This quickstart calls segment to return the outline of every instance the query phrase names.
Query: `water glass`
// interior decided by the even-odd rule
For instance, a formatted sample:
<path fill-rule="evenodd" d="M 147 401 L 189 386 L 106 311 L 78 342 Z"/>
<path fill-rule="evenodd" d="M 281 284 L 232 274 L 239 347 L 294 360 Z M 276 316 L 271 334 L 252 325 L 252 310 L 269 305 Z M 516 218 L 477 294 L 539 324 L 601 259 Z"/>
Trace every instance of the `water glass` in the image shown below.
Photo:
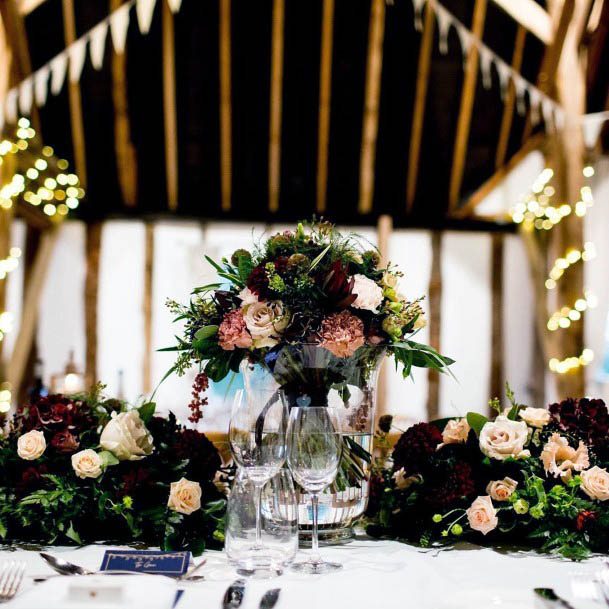
<path fill-rule="evenodd" d="M 286 566 L 292 562 L 298 549 L 297 502 L 291 474 L 287 469 L 282 469 L 261 488 L 260 517 L 260 541 L 262 549 L 257 548 L 257 525 L 255 499 L 255 486 L 243 468 L 238 468 L 228 501 L 225 549 L 229 560 L 236 568 L 240 575 L 254 575 L 258 577 L 269 577 L 281 574 Z"/>

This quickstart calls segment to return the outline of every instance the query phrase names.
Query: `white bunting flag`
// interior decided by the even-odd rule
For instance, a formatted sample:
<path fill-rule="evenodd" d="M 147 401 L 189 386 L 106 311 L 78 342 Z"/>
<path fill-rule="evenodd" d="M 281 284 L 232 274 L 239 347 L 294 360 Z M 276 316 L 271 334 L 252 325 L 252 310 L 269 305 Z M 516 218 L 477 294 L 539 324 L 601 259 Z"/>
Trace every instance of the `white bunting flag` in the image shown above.
<path fill-rule="evenodd" d="M 61 91 L 65 78 L 67 66 L 67 55 L 65 51 L 58 55 L 50 62 L 51 78 L 51 91 L 53 95 L 57 95 Z"/>
<path fill-rule="evenodd" d="M 516 97 L 516 105 L 518 113 L 522 116 L 526 113 L 526 104 L 525 100 L 526 86 L 526 81 L 519 75 L 513 73 L 513 80 L 515 89 Z"/>
<path fill-rule="evenodd" d="M 131 4 L 125 4 L 111 14 L 109 18 L 111 35 L 112 40 L 115 51 L 119 54 L 123 53 L 125 48 L 126 39 L 130 18 L 129 9 Z"/>
<path fill-rule="evenodd" d="M 96 70 L 100 70 L 102 68 L 104 59 L 106 38 L 107 38 L 108 23 L 107 21 L 103 21 L 93 28 L 91 31 L 89 39 L 89 47 L 91 62 L 93 66 Z"/>
<path fill-rule="evenodd" d="M 600 113 L 597 115 L 592 114 L 582 117 L 582 131 L 585 144 L 588 149 L 594 149 L 604 123 L 608 118 L 604 113 Z"/>
<path fill-rule="evenodd" d="M 481 70 L 483 87 L 487 90 L 491 89 L 492 85 L 491 64 L 492 66 L 492 52 L 485 45 L 481 45 L 479 49 L 480 65 Z"/>
<path fill-rule="evenodd" d="M 48 81 L 50 70 L 48 65 L 45 65 L 34 74 L 34 89 L 36 105 L 39 107 L 43 107 L 46 103 L 48 88 Z"/>
<path fill-rule="evenodd" d="M 77 40 L 68 47 L 67 50 L 69 57 L 69 78 L 70 82 L 75 83 L 79 81 L 83 69 L 86 52 L 86 47 L 87 39 L 84 37 Z"/>
<path fill-rule="evenodd" d="M 29 115 L 30 113 L 33 101 L 33 77 L 31 76 L 22 81 L 19 87 L 19 110 L 22 115 Z"/>
<path fill-rule="evenodd" d="M 5 102 L 5 114 L 6 118 L 9 123 L 15 123 L 17 118 L 17 105 L 18 91 L 16 88 L 12 88 L 7 92 Z"/>
<path fill-rule="evenodd" d="M 414 11 L 414 26 L 417 31 L 421 32 L 423 29 L 423 24 L 422 13 L 425 2 L 425 0 L 412 0 Z"/>
<path fill-rule="evenodd" d="M 167 0 L 169 7 L 173 14 L 177 14 L 180 10 L 182 2 L 182 0 Z"/>
<path fill-rule="evenodd" d="M 529 94 L 530 110 L 531 122 L 533 126 L 537 125 L 540 120 L 540 111 L 541 95 L 539 91 L 536 87 L 531 86 L 529 89 Z"/>
<path fill-rule="evenodd" d="M 149 33 L 150 28 L 152 21 L 156 0 L 137 0 L 136 5 L 136 11 L 139 28 L 141 33 L 145 35 Z"/>
<path fill-rule="evenodd" d="M 463 65 L 465 65 L 472 42 L 472 35 L 463 25 L 459 23 L 456 27 L 460 42 L 463 56 Z"/>
<path fill-rule="evenodd" d="M 501 98 L 504 99 L 506 94 L 511 74 L 511 69 L 505 62 L 496 57 L 494 62 L 499 76 Z"/>
<path fill-rule="evenodd" d="M 551 100 L 545 95 L 542 100 L 541 105 L 542 114 L 546 127 L 546 131 L 552 130 L 554 126 L 553 117 L 553 104 Z"/>
<path fill-rule="evenodd" d="M 438 4 L 435 8 L 438 26 L 439 52 L 445 56 L 448 52 L 448 36 L 450 28 L 452 24 L 452 17 L 445 8 Z"/>

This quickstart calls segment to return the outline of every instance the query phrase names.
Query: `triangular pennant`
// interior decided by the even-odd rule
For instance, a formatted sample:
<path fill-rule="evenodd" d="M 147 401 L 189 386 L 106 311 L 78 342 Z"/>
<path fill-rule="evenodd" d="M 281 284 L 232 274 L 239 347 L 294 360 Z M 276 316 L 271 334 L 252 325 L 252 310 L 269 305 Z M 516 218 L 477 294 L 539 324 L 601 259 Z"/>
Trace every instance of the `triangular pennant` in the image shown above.
<path fill-rule="evenodd" d="M 514 74 L 513 79 L 516 96 L 516 105 L 518 113 L 522 116 L 526 113 L 525 92 L 526 94 L 526 81 L 519 75 Z"/>
<path fill-rule="evenodd" d="M 91 62 L 93 66 L 96 70 L 100 70 L 102 68 L 104 59 L 106 38 L 107 37 L 108 23 L 107 21 L 103 21 L 91 30 L 89 40 L 89 47 Z"/>
<path fill-rule="evenodd" d="M 17 118 L 17 107 L 18 91 L 16 88 L 12 88 L 7 92 L 5 100 L 5 114 L 6 118 L 9 123 L 15 123 Z"/>
<path fill-rule="evenodd" d="M 129 13 L 130 3 L 123 5 L 111 14 L 109 18 L 111 35 L 114 48 L 116 53 L 120 54 L 124 52 L 128 27 L 129 27 L 130 15 Z"/>
<path fill-rule="evenodd" d="M 167 0 L 169 6 L 171 11 L 175 14 L 179 12 L 181 7 L 182 1 L 183 0 Z"/>
<path fill-rule="evenodd" d="M 606 119 L 604 115 L 599 116 L 590 115 L 582 117 L 582 130 L 585 144 L 588 149 L 594 148 L 599 137 L 603 125 Z"/>
<path fill-rule="evenodd" d="M 511 74 L 511 68 L 503 61 L 497 58 L 495 61 L 495 65 L 499 76 L 501 97 L 504 99 L 506 93 L 510 78 Z"/>
<path fill-rule="evenodd" d="M 541 102 L 542 115 L 546 126 L 546 130 L 548 131 L 552 129 L 554 125 L 553 122 L 553 103 L 548 97 L 544 96 Z"/>
<path fill-rule="evenodd" d="M 480 45 L 479 52 L 480 68 L 481 70 L 483 87 L 488 90 L 492 87 L 492 83 L 491 66 L 493 61 L 492 56 L 492 52 L 484 45 Z"/>
<path fill-rule="evenodd" d="M 33 99 L 33 77 L 30 76 L 21 83 L 19 87 L 19 110 L 22 115 L 29 115 L 31 110 Z"/>
<path fill-rule="evenodd" d="M 530 110 L 531 122 L 533 126 L 537 125 L 540 120 L 540 109 L 541 95 L 539 90 L 535 87 L 530 86 L 529 90 L 529 94 Z"/>
<path fill-rule="evenodd" d="M 414 11 L 414 26 L 417 31 L 421 32 L 423 29 L 423 24 L 422 13 L 424 5 L 426 0 L 412 0 Z"/>
<path fill-rule="evenodd" d="M 136 5 L 136 11 L 139 28 L 142 34 L 148 34 L 152 21 L 156 0 L 137 0 Z"/>
<path fill-rule="evenodd" d="M 70 61 L 69 66 L 69 76 L 70 82 L 74 83 L 79 81 L 83 69 L 86 52 L 86 46 L 87 38 L 80 38 L 70 45 L 67 49 Z"/>
<path fill-rule="evenodd" d="M 58 55 L 50 62 L 51 78 L 51 91 L 53 95 L 57 95 L 61 91 L 65 78 L 67 66 L 67 53 L 64 51 Z"/>
<path fill-rule="evenodd" d="M 553 113 L 554 117 L 554 124 L 558 130 L 563 130 L 565 123 L 565 113 L 561 107 L 554 103 Z"/>
<path fill-rule="evenodd" d="M 44 106 L 46 102 L 48 89 L 48 80 L 50 72 L 49 66 L 45 65 L 34 74 L 34 84 L 35 100 L 38 107 Z"/>
<path fill-rule="evenodd" d="M 462 25 L 456 25 L 457 32 L 461 46 L 463 57 L 464 67 L 465 65 L 472 42 L 472 37 L 469 31 Z"/>
<path fill-rule="evenodd" d="M 441 54 L 446 55 L 448 52 L 448 34 L 453 21 L 453 19 L 449 12 L 442 6 L 438 4 L 435 7 L 438 24 L 438 28 L 439 50 Z"/>

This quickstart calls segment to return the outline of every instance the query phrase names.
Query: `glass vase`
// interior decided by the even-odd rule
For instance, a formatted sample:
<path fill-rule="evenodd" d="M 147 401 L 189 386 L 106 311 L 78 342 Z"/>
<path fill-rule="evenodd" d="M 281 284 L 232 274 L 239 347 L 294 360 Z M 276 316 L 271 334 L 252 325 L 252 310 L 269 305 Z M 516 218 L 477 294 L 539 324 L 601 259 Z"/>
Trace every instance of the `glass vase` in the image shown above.
<path fill-rule="evenodd" d="M 338 357 L 320 345 L 307 344 L 277 346 L 261 361 L 244 361 L 241 365 L 246 391 L 255 391 L 264 387 L 283 392 L 289 408 L 296 406 L 338 407 L 343 443 L 341 463 L 336 481 L 319 496 L 319 539 L 326 543 L 344 543 L 353 537 L 352 525 L 366 510 L 369 494 L 369 484 L 376 401 L 378 371 L 385 352 L 382 347 L 362 346 L 349 357 Z M 296 485 L 300 538 L 304 545 L 310 544 L 312 525 L 311 497 Z"/>

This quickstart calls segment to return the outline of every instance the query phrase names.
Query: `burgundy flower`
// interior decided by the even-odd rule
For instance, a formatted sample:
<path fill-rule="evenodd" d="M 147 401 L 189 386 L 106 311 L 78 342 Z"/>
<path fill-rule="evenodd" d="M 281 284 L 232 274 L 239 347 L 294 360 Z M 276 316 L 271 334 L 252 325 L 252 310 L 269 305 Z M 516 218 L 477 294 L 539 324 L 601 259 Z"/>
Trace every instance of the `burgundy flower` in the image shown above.
<path fill-rule="evenodd" d="M 247 286 L 252 292 L 256 294 L 262 299 L 268 298 L 269 288 L 269 284 L 266 271 L 263 265 L 257 265 L 252 271 L 247 281 Z"/>
<path fill-rule="evenodd" d="M 23 495 L 27 494 L 33 490 L 36 490 L 39 486 L 43 475 L 48 473 L 48 468 L 43 464 L 36 466 L 28 466 L 22 471 L 20 480 L 17 483 L 17 491 L 19 495 Z"/>
<path fill-rule="evenodd" d="M 51 440 L 51 446 L 61 453 L 67 454 L 75 452 L 79 447 L 80 444 L 78 438 L 69 431 L 65 430 L 56 433 Z"/>
<path fill-rule="evenodd" d="M 404 468 L 407 474 L 411 475 L 417 473 L 428 463 L 429 459 L 436 451 L 437 447 L 442 441 L 442 434 L 436 426 L 426 423 L 419 423 L 411 427 L 404 432 L 398 441 L 393 452 L 394 470 L 398 470 Z"/>
<path fill-rule="evenodd" d="M 577 515 L 576 520 L 575 526 L 578 531 L 582 532 L 586 530 L 597 521 L 598 514 L 595 512 L 587 510 L 583 510 Z"/>
<path fill-rule="evenodd" d="M 476 489 L 473 471 L 468 462 L 460 461 L 450 467 L 437 472 L 428 488 L 425 496 L 427 501 L 434 509 L 441 510 L 449 507 L 459 500 L 473 496 Z"/>
<path fill-rule="evenodd" d="M 603 400 L 583 398 L 577 400 L 569 398 L 559 403 L 551 404 L 549 408 L 554 423 L 559 430 L 570 434 L 595 447 L 606 446 L 609 432 L 609 413 Z"/>
<path fill-rule="evenodd" d="M 150 486 L 152 482 L 150 470 L 148 468 L 140 466 L 135 466 L 122 476 L 122 485 L 119 490 L 118 493 L 120 497 L 128 496 L 132 497 L 137 494 L 137 491 Z"/>
<path fill-rule="evenodd" d="M 175 446 L 176 457 L 181 460 L 189 460 L 189 471 L 191 476 L 200 481 L 213 481 L 217 471 L 222 465 L 220 456 L 217 449 L 205 434 L 191 429 L 185 429 L 181 431 L 178 441 Z"/>
<path fill-rule="evenodd" d="M 203 373 L 199 373 L 195 378 L 192 388 L 192 399 L 188 406 L 191 411 L 191 415 L 189 417 L 189 421 L 195 424 L 199 422 L 203 417 L 202 408 L 208 404 L 208 398 L 203 395 L 209 386 L 209 378 Z"/>
<path fill-rule="evenodd" d="M 357 299 L 357 295 L 352 293 L 354 283 L 354 279 L 349 277 L 345 269 L 340 261 L 335 261 L 331 266 L 329 272 L 322 278 L 322 288 L 329 302 L 330 308 L 340 309 L 344 309 L 351 305 Z"/>

